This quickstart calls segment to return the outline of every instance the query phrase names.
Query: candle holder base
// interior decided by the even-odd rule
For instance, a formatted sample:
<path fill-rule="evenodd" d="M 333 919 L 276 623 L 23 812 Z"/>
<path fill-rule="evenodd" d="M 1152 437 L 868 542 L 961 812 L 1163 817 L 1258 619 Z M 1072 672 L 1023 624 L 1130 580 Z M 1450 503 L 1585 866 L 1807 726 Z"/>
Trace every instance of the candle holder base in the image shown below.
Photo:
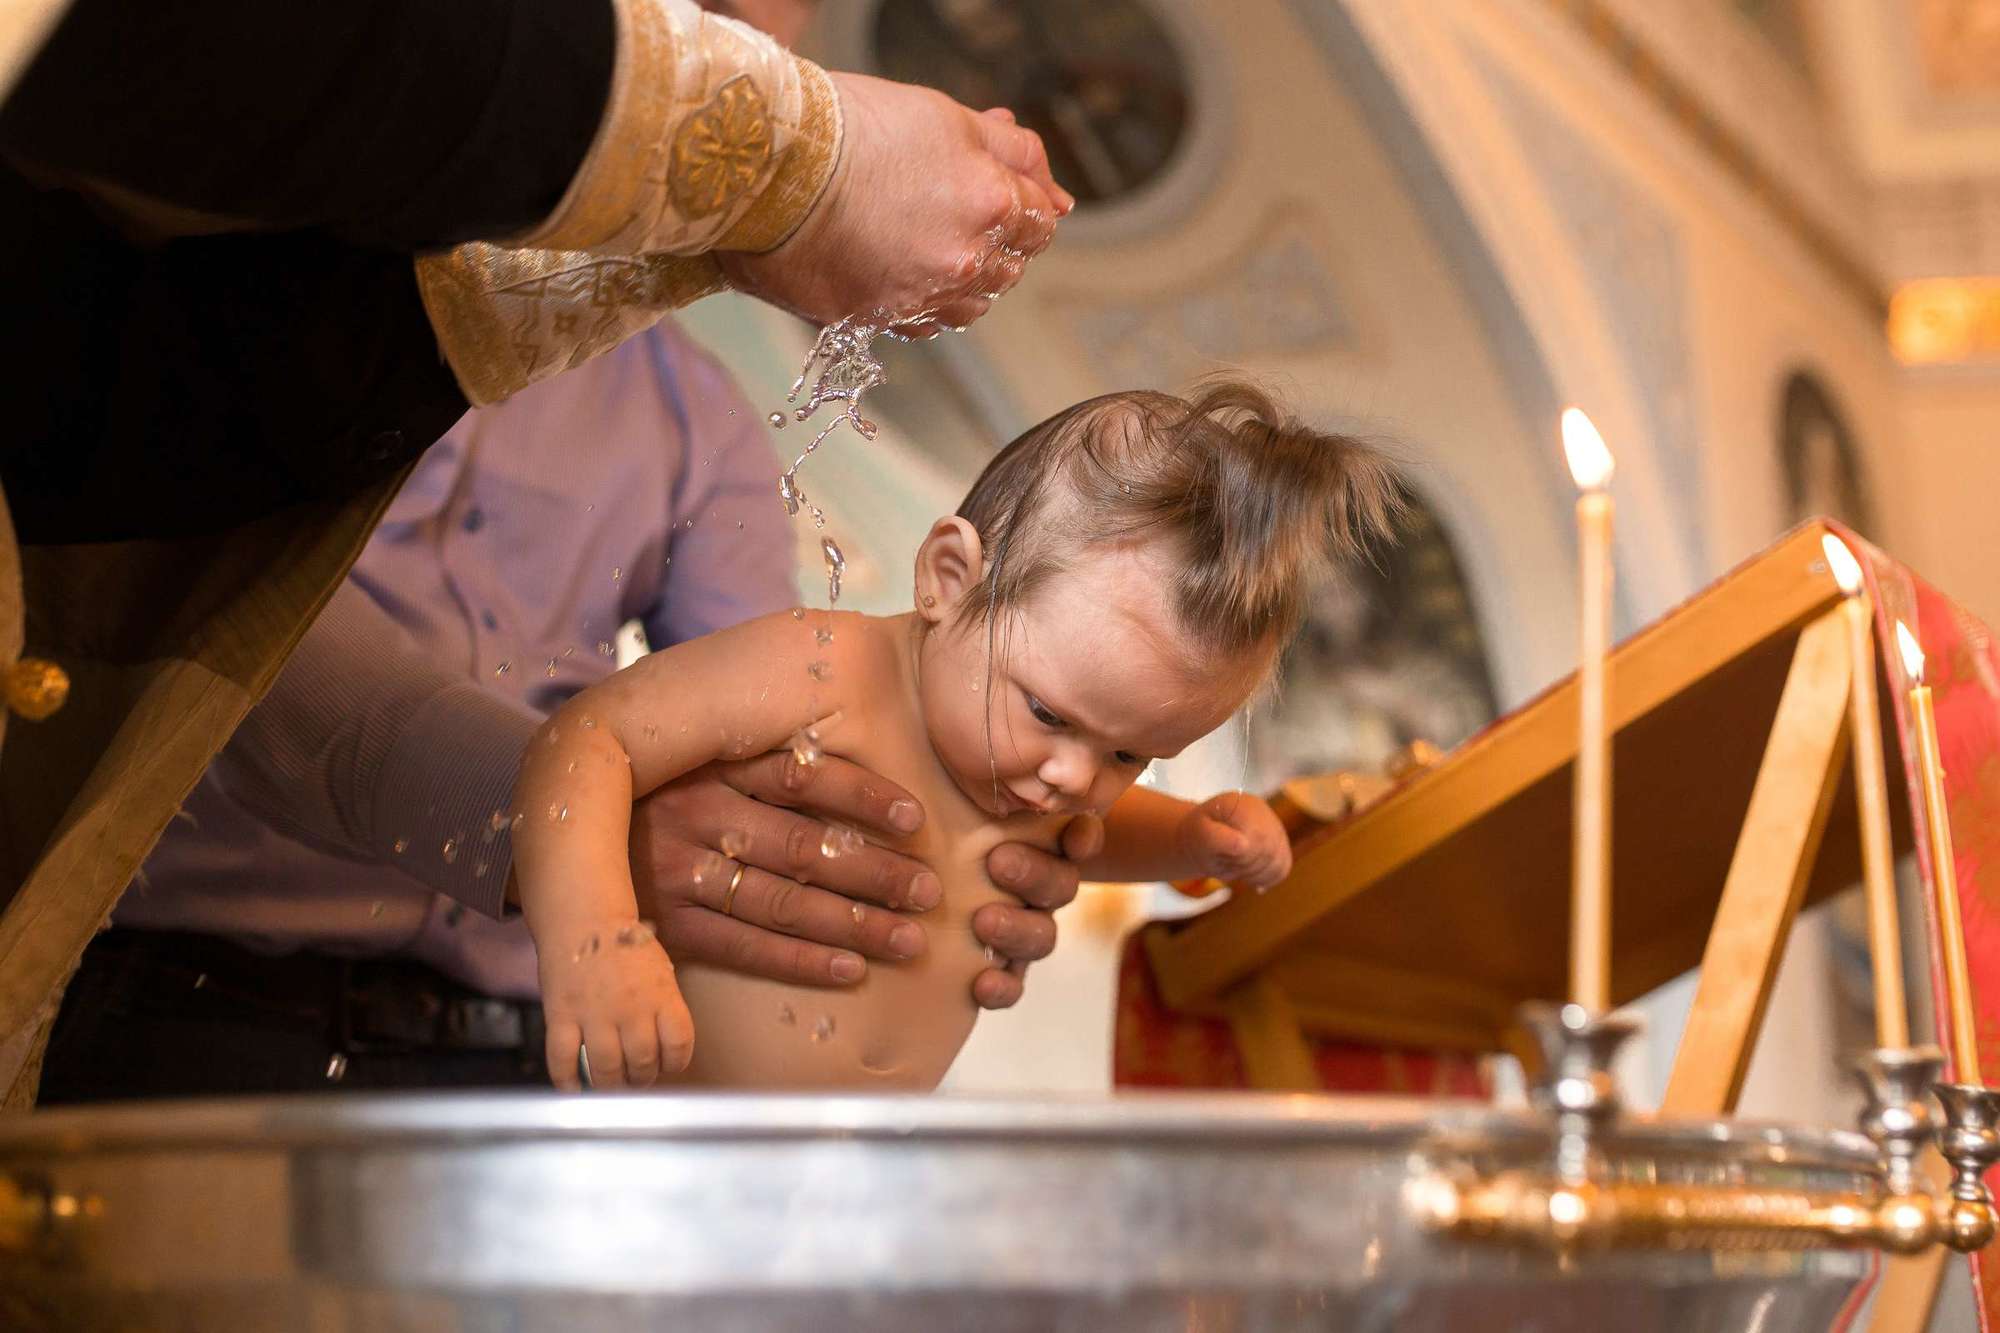
<path fill-rule="evenodd" d="M 1541 1066 L 1529 1092 L 1534 1105 L 1554 1114 L 1557 1128 L 1556 1165 L 1558 1179 L 1578 1184 L 1589 1177 L 1593 1141 L 1600 1129 L 1617 1118 L 1621 1105 L 1611 1066 L 1620 1048 L 1644 1026 L 1636 1016 L 1614 1013 L 1594 1015 L 1580 1005 L 1537 1002 L 1522 1005 L 1518 1017 L 1541 1051 Z"/>
<path fill-rule="evenodd" d="M 1932 1088 L 1945 1113 L 1945 1124 L 1939 1136 L 1939 1148 L 1954 1172 L 1949 1195 L 1940 1205 L 1939 1220 L 1945 1242 L 1953 1249 L 1966 1254 L 1982 1249 L 1993 1240 L 1997 1228 L 1993 1200 L 1984 1180 L 1985 1171 L 2000 1159 L 2000 1090 L 1967 1084 L 1939 1082 Z"/>

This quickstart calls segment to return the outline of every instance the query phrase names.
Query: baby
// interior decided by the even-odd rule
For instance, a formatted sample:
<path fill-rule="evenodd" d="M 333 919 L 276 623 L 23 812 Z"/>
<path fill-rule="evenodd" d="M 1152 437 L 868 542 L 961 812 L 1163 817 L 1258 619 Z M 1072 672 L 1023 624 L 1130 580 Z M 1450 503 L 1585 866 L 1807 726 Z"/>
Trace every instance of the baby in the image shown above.
<path fill-rule="evenodd" d="M 1084 811 L 1105 814 L 1105 848 L 1080 866 L 1086 880 L 1147 881 L 1205 875 L 1262 890 L 1290 872 L 1289 839 L 1263 801 L 1233 792 L 1195 806 L 1132 784 L 1152 760 L 1170 758 L 1221 725 L 1261 687 L 1298 622 L 1307 585 L 1333 553 L 1354 553 L 1384 531 L 1398 494 L 1387 462 L 1361 444 L 1287 421 L 1259 389 L 1224 381 L 1188 401 L 1156 392 L 1126 391 L 1079 403 L 1029 430 L 994 458 L 955 515 L 936 522 L 915 558 L 915 611 L 894 617 L 798 610 L 764 617 L 650 656 L 567 702 L 530 743 L 516 789 L 515 867 L 524 912 L 538 951 L 550 1074 L 558 1087 L 575 1088 L 580 1044 L 596 1086 L 648 1085 L 663 1075 L 687 1084 L 759 1088 L 934 1088 L 975 1022 L 970 980 L 988 964 L 969 927 L 973 912 L 1001 896 L 983 873 L 987 851 L 1004 840 L 1057 849 L 1065 822 Z M 896 848 L 930 865 L 945 888 L 930 951 L 906 963 L 876 963 L 855 989 L 825 992 L 694 965 L 677 970 L 638 915 L 627 850 L 633 800 L 706 763 L 789 745 L 800 763 L 835 753 L 900 783 L 922 802 L 927 821 Z M 747 872 L 720 856 L 697 883 L 703 902 L 728 912 Z M 823 854 L 840 855 L 844 832 L 830 829 Z"/>

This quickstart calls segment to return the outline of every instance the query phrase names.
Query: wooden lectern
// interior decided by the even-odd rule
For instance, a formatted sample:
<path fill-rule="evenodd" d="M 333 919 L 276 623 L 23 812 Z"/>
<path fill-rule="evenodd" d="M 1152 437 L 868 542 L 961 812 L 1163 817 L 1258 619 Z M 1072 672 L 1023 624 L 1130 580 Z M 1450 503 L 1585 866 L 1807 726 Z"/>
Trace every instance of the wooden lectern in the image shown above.
<path fill-rule="evenodd" d="M 1617 648 L 1608 667 L 1614 771 L 1612 1000 L 1623 1004 L 1698 966 L 1697 992 L 1661 1109 L 1668 1116 L 1722 1117 L 1733 1113 L 1791 927 L 1801 907 L 1860 881 L 1859 829 L 1848 752 L 1850 662 L 1839 610 L 1843 595 L 1823 556 L 1822 537 L 1832 530 L 1862 559 L 1876 610 L 1877 665 L 1895 851 L 1911 850 L 1918 797 L 1906 771 L 1902 672 L 1881 654 L 1896 618 L 1906 621 L 1966 692 L 1939 694 L 1952 806 L 1968 937 L 2000 915 L 1977 905 L 1985 815 L 2000 817 L 2000 662 L 1985 629 L 1856 536 L 1818 521 L 1805 525 Z M 1319 1090 L 1318 1047 L 1328 1039 L 1446 1052 L 1529 1054 L 1512 1021 L 1522 1001 L 1565 998 L 1569 907 L 1571 772 L 1579 715 L 1573 678 L 1557 685 L 1344 821 L 1303 821 L 1292 878 L 1266 895 L 1237 895 L 1209 914 L 1143 931 L 1144 961 L 1160 1005 L 1178 1021 L 1226 1023 L 1248 1084 L 1275 1090 Z M 2000 1000 L 2000 956 L 1974 957 L 1982 1031 Z M 1893 1264 L 1890 1281 L 1935 1282 L 1937 1260 Z M 1968 726 L 1996 742 L 1990 751 L 1963 760 Z M 1888 1319 L 1893 1292 L 1885 1291 L 1876 1328 L 1921 1327 Z"/>

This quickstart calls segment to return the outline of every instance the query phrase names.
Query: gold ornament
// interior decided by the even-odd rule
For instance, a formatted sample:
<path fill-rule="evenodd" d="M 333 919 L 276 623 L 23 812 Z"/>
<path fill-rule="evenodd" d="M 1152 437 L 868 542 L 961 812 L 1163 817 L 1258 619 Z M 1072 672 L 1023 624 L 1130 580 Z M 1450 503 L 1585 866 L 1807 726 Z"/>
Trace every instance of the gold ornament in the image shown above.
<path fill-rule="evenodd" d="M 70 682 L 66 672 L 56 663 L 43 659 L 23 658 L 7 669 L 5 676 L 5 695 L 8 709 L 25 720 L 38 721 L 49 717 L 61 708 L 68 697 Z"/>

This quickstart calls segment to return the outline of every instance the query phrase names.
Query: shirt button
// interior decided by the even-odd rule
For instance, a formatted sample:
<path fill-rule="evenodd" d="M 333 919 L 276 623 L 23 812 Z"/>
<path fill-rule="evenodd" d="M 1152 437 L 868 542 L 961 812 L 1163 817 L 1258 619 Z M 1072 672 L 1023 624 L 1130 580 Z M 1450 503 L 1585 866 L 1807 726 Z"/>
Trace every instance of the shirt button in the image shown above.
<path fill-rule="evenodd" d="M 462 520 L 463 530 L 468 533 L 477 533 L 484 525 L 484 513 L 480 508 L 474 507 L 466 512 Z"/>
<path fill-rule="evenodd" d="M 498 627 L 497 616 L 489 609 L 482 612 L 482 621 L 487 631 L 496 631 Z"/>

